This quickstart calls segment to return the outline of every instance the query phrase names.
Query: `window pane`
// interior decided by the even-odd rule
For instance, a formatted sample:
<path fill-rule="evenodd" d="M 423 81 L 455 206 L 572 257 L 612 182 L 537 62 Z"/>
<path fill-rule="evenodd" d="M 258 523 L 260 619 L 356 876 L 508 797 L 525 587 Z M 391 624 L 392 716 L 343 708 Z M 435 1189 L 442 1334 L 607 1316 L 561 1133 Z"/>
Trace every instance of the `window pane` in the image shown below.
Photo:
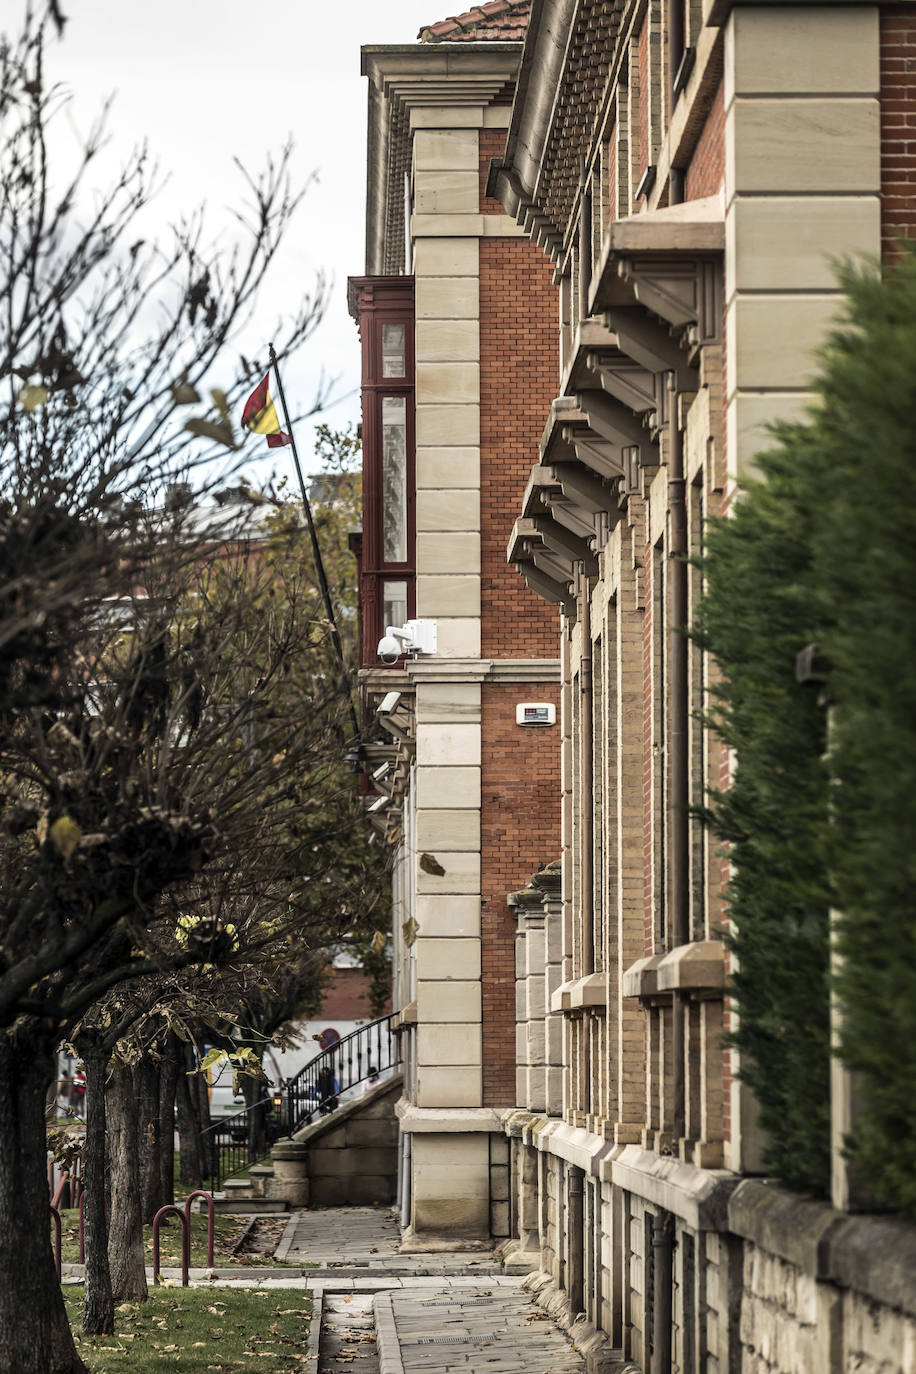
<path fill-rule="evenodd" d="M 408 617 L 407 598 L 407 581 L 384 581 L 383 586 L 383 624 L 386 628 L 389 625 L 400 627 L 404 625 Z"/>
<path fill-rule="evenodd" d="M 399 377 L 405 376 L 405 324 L 382 324 L 382 376 L 386 378 Z"/>
<path fill-rule="evenodd" d="M 407 561 L 407 465 L 406 442 L 406 401 L 404 397 L 384 397 L 382 401 L 383 558 L 385 562 L 403 563 Z"/>

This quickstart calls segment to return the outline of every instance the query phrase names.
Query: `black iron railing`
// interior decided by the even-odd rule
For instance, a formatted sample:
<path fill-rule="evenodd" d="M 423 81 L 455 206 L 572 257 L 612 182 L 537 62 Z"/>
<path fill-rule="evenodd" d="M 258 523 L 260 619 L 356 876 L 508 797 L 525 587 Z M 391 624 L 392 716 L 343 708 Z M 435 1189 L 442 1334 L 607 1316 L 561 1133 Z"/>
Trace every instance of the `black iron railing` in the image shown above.
<path fill-rule="evenodd" d="M 313 1119 L 316 1114 L 326 1115 L 337 1107 L 342 1096 L 358 1086 L 388 1075 L 400 1062 L 399 1040 L 392 1030 L 392 1014 L 363 1025 L 324 1050 L 298 1072 L 285 1086 L 282 1119 L 282 1130 L 290 1136 Z"/>
<path fill-rule="evenodd" d="M 263 1100 L 244 1110 L 214 1121 L 201 1132 L 202 1169 L 213 1191 L 219 1190 L 226 1178 L 242 1173 L 252 1165 L 268 1158 L 270 1146 L 281 1132 L 278 1122 L 272 1114 L 270 1100 Z"/>
<path fill-rule="evenodd" d="M 325 1115 L 335 1110 L 343 1096 L 351 1094 L 353 1089 L 387 1076 L 400 1062 L 399 1040 L 392 1030 L 392 1014 L 363 1025 L 322 1051 L 282 1087 L 279 1111 L 273 1106 L 274 1098 L 266 1098 L 243 1110 L 213 1122 L 201 1132 L 202 1166 L 213 1190 L 219 1190 L 225 1180 L 268 1158 L 271 1145 L 279 1135 L 291 1136 L 318 1115 Z"/>

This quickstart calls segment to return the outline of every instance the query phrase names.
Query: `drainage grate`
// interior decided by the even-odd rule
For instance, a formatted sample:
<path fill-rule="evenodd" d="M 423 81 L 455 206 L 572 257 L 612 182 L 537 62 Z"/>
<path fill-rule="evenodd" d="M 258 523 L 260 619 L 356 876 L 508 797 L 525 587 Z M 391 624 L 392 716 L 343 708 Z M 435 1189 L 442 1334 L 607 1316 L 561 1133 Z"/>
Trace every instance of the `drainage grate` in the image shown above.
<path fill-rule="evenodd" d="M 417 1342 L 418 1345 L 476 1343 L 494 1341 L 500 1338 L 500 1333 L 481 1333 L 476 1335 L 444 1336 L 420 1338 Z"/>
<path fill-rule="evenodd" d="M 423 1307 L 452 1307 L 460 1305 L 462 1307 L 474 1305 L 487 1305 L 492 1303 L 492 1297 L 469 1299 L 463 1299 L 457 1296 L 455 1299 L 442 1301 L 427 1301 L 420 1304 Z"/>

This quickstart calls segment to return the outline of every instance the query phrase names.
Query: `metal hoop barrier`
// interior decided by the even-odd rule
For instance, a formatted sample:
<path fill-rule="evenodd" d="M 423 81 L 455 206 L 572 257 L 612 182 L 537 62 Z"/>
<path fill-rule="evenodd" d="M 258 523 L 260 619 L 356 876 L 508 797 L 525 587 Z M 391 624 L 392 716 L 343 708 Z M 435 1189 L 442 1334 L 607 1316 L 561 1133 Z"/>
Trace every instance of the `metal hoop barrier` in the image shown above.
<path fill-rule="evenodd" d="M 54 1224 L 55 1236 L 54 1250 L 55 1252 L 55 1264 L 58 1281 L 60 1281 L 62 1276 L 62 1223 L 59 1210 L 52 1202 L 50 1209 Z"/>
<path fill-rule="evenodd" d="M 212 1193 L 202 1190 L 196 1190 L 188 1195 L 184 1204 L 184 1213 L 187 1220 L 188 1232 L 188 1243 L 190 1252 L 190 1228 L 191 1204 L 197 1198 L 204 1198 L 207 1203 L 208 1224 L 207 1231 L 207 1266 L 212 1269 L 214 1262 L 214 1244 L 215 1208 Z"/>
<path fill-rule="evenodd" d="M 170 1216 L 177 1216 L 181 1225 L 182 1235 L 181 1264 L 182 1287 L 189 1285 L 190 1250 L 190 1229 L 188 1215 L 176 1205 L 166 1205 L 157 1211 L 152 1224 L 153 1270 L 153 1281 L 155 1286 L 160 1283 L 159 1246 L 159 1234 L 161 1221 Z"/>

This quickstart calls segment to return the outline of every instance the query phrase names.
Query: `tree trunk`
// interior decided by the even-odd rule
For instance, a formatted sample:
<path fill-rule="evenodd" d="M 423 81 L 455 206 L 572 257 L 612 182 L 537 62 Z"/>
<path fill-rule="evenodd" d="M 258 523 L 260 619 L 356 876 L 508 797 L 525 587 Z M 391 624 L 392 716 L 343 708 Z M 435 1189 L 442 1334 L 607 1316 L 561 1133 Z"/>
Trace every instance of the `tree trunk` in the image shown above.
<path fill-rule="evenodd" d="M 174 1032 L 169 1032 L 163 1046 L 164 1053 L 160 1063 L 159 1086 L 159 1140 L 158 1159 L 162 1205 L 174 1202 L 174 1169 L 175 1103 L 179 1064 L 180 1041 Z"/>
<path fill-rule="evenodd" d="M 247 1126 L 249 1154 L 252 1160 L 263 1156 L 266 1152 L 266 1125 L 267 1103 L 261 1081 L 246 1075 L 241 1078 L 243 1095 L 248 1113 Z"/>
<path fill-rule="evenodd" d="M 194 1099 L 197 1088 L 197 1078 L 188 1075 L 187 1069 L 194 1067 L 194 1051 L 188 1043 L 180 1042 L 177 1048 L 178 1070 L 176 1088 L 176 1096 L 178 1113 L 179 1151 L 179 1177 L 181 1185 L 189 1191 L 202 1187 L 202 1167 L 199 1117 Z"/>
<path fill-rule="evenodd" d="M 13 1031 L 0 1032 L 0 1306 L 0 1369 L 23 1374 L 87 1374 L 75 1349 L 55 1269 L 50 1234 L 46 1161 L 45 1094 L 57 1067 L 50 1039 L 24 1025 Z"/>
<path fill-rule="evenodd" d="M 117 1302 L 129 1299 L 145 1301 L 148 1295 L 146 1275 L 139 1172 L 137 1104 L 133 1071 L 126 1065 L 115 1063 L 106 1088 L 106 1109 L 111 1180 L 111 1208 L 108 1238 L 108 1254 L 113 1301 Z"/>
<path fill-rule="evenodd" d="M 162 1196 L 159 1157 L 160 1130 L 159 1109 L 159 1089 L 160 1067 L 151 1056 L 139 1062 L 134 1072 L 138 1118 L 138 1139 L 139 1183 L 142 1216 L 145 1224 L 151 1224 L 155 1214 L 165 1201 Z"/>
<path fill-rule="evenodd" d="M 108 1260 L 108 1243 L 105 1207 L 106 1143 L 105 1080 L 109 1054 L 92 1040 L 78 1045 L 85 1063 L 86 1077 L 86 1123 L 84 1179 L 85 1192 L 84 1215 L 86 1261 L 82 1332 L 88 1335 L 112 1333 L 114 1325 L 114 1308 Z"/>

